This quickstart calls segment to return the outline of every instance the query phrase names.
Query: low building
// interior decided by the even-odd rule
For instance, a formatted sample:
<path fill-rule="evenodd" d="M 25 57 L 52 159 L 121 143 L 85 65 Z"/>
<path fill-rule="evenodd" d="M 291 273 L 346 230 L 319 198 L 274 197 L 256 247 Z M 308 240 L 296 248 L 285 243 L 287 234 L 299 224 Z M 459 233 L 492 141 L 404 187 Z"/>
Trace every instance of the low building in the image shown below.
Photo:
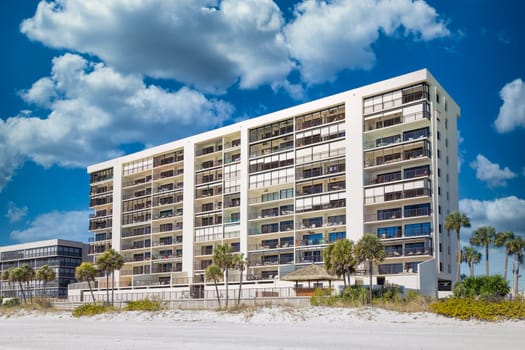
<path fill-rule="evenodd" d="M 32 295 L 37 296 L 45 295 L 56 298 L 67 298 L 68 284 L 75 282 L 75 268 L 80 265 L 83 261 L 87 261 L 87 257 L 89 246 L 81 242 L 57 239 L 33 242 L 0 247 L 0 273 L 10 269 L 20 267 L 26 264 L 33 268 L 35 272 L 42 266 L 47 265 L 55 270 L 56 274 L 55 280 L 46 284 L 45 291 L 43 282 L 37 280 L 33 280 L 23 286 L 26 296 Z M 2 280 L 0 283 L 0 296 L 9 297 L 20 296 L 20 287 L 18 283 L 12 283 Z"/>

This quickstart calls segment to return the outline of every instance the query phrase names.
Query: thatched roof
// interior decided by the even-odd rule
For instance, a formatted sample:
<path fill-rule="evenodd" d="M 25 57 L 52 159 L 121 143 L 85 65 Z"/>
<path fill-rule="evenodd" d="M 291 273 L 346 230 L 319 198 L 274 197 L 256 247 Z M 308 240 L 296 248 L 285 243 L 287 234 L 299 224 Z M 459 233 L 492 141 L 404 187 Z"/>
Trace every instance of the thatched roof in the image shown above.
<path fill-rule="evenodd" d="M 314 264 L 301 268 L 293 272 L 287 274 L 281 277 L 281 280 L 286 281 L 293 281 L 297 282 L 306 281 L 325 281 L 338 280 L 340 279 L 336 276 L 328 274 L 326 270 L 322 267 L 318 265 Z"/>

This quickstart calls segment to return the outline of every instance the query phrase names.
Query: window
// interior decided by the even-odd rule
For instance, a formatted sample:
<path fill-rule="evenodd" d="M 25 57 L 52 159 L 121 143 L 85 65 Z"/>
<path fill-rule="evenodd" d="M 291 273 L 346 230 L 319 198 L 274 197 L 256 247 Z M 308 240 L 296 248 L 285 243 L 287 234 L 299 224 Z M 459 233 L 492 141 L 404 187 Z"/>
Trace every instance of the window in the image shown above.
<path fill-rule="evenodd" d="M 402 227 L 400 226 L 395 226 L 393 227 L 388 227 L 378 228 L 377 230 L 377 234 L 379 238 L 383 239 L 401 237 L 402 233 Z"/>
<path fill-rule="evenodd" d="M 440 140 L 440 131 L 437 131 L 437 139 Z"/>
<path fill-rule="evenodd" d="M 395 264 L 382 264 L 378 266 L 378 273 L 381 274 L 395 274 L 402 273 L 403 271 L 403 265 L 402 263 L 399 263 Z"/>
<path fill-rule="evenodd" d="M 431 223 L 428 222 L 426 223 L 409 224 L 405 225 L 405 236 L 408 237 L 416 236 L 429 235 L 431 234 Z"/>
<path fill-rule="evenodd" d="M 430 208 L 430 203 L 424 203 L 426 204 L 409 205 L 405 206 L 404 211 L 404 215 L 405 217 L 426 216 L 430 215 L 431 211 Z"/>
<path fill-rule="evenodd" d="M 436 101 L 439 105 L 440 101 L 440 93 L 436 91 Z"/>
<path fill-rule="evenodd" d="M 345 239 L 346 237 L 346 232 L 331 232 L 329 235 L 329 242 L 331 243 L 338 240 Z"/>

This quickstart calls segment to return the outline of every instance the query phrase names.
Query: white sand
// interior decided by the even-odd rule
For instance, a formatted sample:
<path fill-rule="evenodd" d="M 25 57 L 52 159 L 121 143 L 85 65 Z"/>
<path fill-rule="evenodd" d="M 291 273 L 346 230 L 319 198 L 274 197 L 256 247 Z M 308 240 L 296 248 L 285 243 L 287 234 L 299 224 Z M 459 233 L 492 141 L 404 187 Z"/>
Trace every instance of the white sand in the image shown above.
<path fill-rule="evenodd" d="M 11 316 L 0 316 L 0 349 L 65 349 L 70 350 L 93 349 L 209 349 L 213 350 L 228 349 L 474 349 L 525 349 L 525 321 L 489 323 L 485 322 L 453 320 L 427 313 L 405 314 L 370 308 L 346 309 L 316 307 L 303 309 L 269 308 L 235 314 L 206 311 L 166 311 L 157 313 L 129 312 L 80 318 L 73 318 L 69 312 L 43 314 L 22 312 Z"/>

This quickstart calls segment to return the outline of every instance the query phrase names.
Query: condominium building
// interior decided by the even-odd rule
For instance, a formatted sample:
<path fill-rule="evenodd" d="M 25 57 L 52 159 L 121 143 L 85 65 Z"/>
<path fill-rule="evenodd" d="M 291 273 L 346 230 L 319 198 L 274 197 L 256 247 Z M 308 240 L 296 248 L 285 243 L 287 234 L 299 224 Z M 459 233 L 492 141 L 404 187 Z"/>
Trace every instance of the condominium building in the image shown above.
<path fill-rule="evenodd" d="M 44 241 L 32 242 L 0 247 L 0 273 L 27 264 L 36 271 L 42 266 L 47 265 L 55 270 L 56 276 L 55 280 L 46 284 L 45 289 L 42 282 L 35 279 L 23 285 L 25 296 L 31 295 L 38 296 L 46 295 L 50 297 L 61 298 L 66 298 L 69 284 L 75 282 L 75 268 L 80 265 L 82 261 L 87 261 L 89 246 L 80 242 L 58 239 L 53 239 Z M 21 297 L 21 293 L 19 284 L 1 280 L 0 283 L 0 295 L 12 297 L 15 296 Z"/>
<path fill-rule="evenodd" d="M 306 264 L 323 263 L 323 251 L 328 244 L 340 239 L 358 240 L 366 233 L 376 234 L 386 246 L 386 259 L 373 270 L 377 284 L 392 283 L 419 290 L 426 294 L 450 287 L 456 270 L 455 237 L 442 228 L 447 213 L 458 210 L 457 121 L 460 112 L 458 106 L 427 70 L 425 69 L 275 112 L 90 166 L 90 205 L 94 211 L 89 226 L 94 235 L 91 251 L 93 258 L 111 246 L 123 254 L 126 262 L 117 279 L 120 289 L 148 285 L 186 286 L 198 291 L 202 287 L 204 270 L 212 261 L 214 246 L 228 242 L 236 252 L 243 252 L 250 262 L 247 274 L 248 282 L 282 284 L 280 277 Z M 357 282 L 367 283 L 367 279 L 356 276 Z"/>

